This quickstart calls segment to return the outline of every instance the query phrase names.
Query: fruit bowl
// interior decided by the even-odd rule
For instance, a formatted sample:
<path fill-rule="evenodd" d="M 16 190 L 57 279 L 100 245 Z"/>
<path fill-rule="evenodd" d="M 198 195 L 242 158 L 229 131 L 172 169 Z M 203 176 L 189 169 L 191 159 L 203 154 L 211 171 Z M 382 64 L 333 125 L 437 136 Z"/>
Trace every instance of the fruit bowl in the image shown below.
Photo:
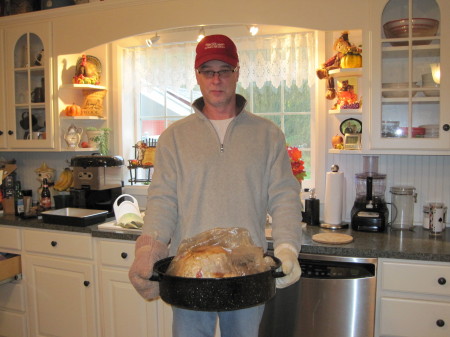
<path fill-rule="evenodd" d="M 383 27 L 386 38 L 408 38 L 409 30 L 409 22 L 412 21 L 412 37 L 427 37 L 436 35 L 439 27 L 439 21 L 434 19 L 424 18 L 413 18 L 410 20 L 406 19 L 402 19 L 390 21 L 384 24 Z M 426 45 L 431 43 L 431 40 L 422 40 L 418 41 L 413 41 L 413 45 Z M 394 46 L 403 46 L 408 44 L 406 41 L 404 42 L 390 42 Z"/>

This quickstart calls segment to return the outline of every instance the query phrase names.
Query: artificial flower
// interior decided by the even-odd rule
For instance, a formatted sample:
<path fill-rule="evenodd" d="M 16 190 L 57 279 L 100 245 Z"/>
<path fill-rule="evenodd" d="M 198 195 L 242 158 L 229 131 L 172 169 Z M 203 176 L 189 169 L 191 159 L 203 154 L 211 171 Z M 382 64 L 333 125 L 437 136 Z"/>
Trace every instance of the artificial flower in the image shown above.
<path fill-rule="evenodd" d="M 305 169 L 304 166 L 304 162 L 305 161 L 301 160 L 302 156 L 302 152 L 296 147 L 287 146 L 287 150 L 290 160 L 293 174 L 297 179 L 300 183 L 303 180 L 306 175 Z"/>

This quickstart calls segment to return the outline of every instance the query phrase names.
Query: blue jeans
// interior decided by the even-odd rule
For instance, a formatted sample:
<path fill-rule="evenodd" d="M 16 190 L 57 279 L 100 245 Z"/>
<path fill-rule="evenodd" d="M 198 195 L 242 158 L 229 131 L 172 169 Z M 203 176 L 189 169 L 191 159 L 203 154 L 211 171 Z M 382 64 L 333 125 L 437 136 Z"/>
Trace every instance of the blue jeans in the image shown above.
<path fill-rule="evenodd" d="M 219 322 L 221 337 L 258 337 L 259 327 L 264 309 L 264 304 L 258 306 L 234 311 L 210 312 L 189 310 L 173 307 L 173 337 L 214 337 L 217 317 Z"/>

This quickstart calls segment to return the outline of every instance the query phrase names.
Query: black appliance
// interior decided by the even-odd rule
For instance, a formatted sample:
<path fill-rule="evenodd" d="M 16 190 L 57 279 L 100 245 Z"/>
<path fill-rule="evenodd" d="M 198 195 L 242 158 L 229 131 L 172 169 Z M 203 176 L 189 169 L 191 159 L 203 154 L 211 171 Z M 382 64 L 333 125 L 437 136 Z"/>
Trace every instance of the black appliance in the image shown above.
<path fill-rule="evenodd" d="M 122 193 L 123 182 L 122 177 L 122 169 L 124 162 L 123 157 L 114 156 L 90 155 L 88 156 L 76 156 L 71 159 L 71 164 L 74 174 L 74 187 L 70 192 L 73 197 L 73 203 L 74 207 L 91 209 L 108 210 L 108 216 L 114 216 L 113 206 L 115 201 Z"/>
<path fill-rule="evenodd" d="M 358 173 L 355 175 L 356 193 L 356 198 L 351 213 L 351 223 L 352 229 L 358 231 L 377 232 L 381 232 L 385 231 L 388 221 L 389 212 L 385 201 L 386 179 L 386 174 L 378 173 L 378 156 L 363 156 L 363 173 Z"/>

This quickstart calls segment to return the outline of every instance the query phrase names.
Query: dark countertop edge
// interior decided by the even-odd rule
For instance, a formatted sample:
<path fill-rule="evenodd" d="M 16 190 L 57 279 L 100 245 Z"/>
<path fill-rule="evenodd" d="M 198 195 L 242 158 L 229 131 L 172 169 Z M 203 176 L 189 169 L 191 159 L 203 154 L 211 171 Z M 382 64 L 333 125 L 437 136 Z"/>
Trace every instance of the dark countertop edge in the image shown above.
<path fill-rule="evenodd" d="M 306 245 L 302 245 L 300 253 L 305 253 L 336 256 L 353 257 L 379 258 L 401 259 L 440 262 L 450 262 L 450 255 L 439 254 L 423 253 L 418 252 L 412 253 L 389 251 L 384 250 L 382 251 L 370 249 L 357 249 L 349 247 L 340 247 L 328 245 L 314 246 Z"/>
<path fill-rule="evenodd" d="M 352 247 L 352 244 L 342 245 L 334 245 L 311 243 L 310 233 L 305 233 L 301 247 L 301 253 L 306 253 L 324 255 L 329 255 L 351 257 L 363 257 L 384 258 L 441 262 L 450 262 L 450 254 L 411 252 L 407 252 L 388 250 L 376 250 L 372 248 Z M 22 227 L 33 229 L 54 230 L 89 234 L 93 237 L 97 238 L 112 239 L 128 241 L 135 241 L 140 235 L 140 233 L 134 233 L 123 231 L 114 231 L 100 230 L 97 225 L 93 225 L 84 227 L 49 224 L 45 223 L 40 219 L 35 218 L 31 219 L 23 219 L 8 215 L 6 216 L 0 216 L 0 225 Z M 271 240 L 268 237 L 269 245 L 269 249 L 273 249 Z M 360 233 L 353 233 L 359 236 Z M 110 217 L 107 221 L 111 221 Z M 379 233 L 374 235 L 380 235 Z"/>

